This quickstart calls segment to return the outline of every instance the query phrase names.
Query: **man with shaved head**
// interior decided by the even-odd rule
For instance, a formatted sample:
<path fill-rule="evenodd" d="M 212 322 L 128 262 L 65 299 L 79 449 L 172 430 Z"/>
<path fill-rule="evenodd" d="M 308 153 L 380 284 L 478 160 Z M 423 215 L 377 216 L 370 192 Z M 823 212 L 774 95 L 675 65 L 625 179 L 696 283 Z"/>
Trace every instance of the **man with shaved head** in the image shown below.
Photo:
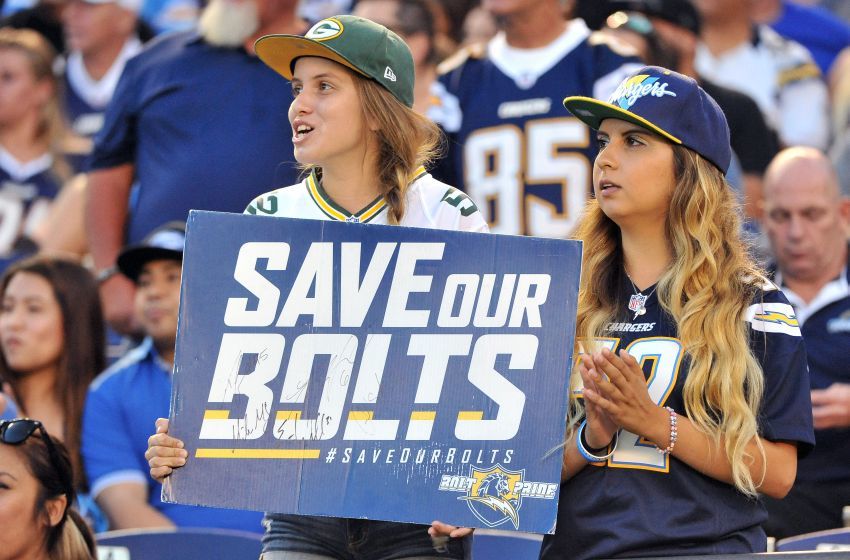
<path fill-rule="evenodd" d="M 831 161 L 821 152 L 812 148 L 795 147 L 781 151 L 768 166 L 764 182 L 764 224 L 776 261 L 775 279 L 795 309 L 807 348 L 811 384 L 816 449 L 798 464 L 797 482 L 791 492 L 782 502 L 765 498 L 770 517 L 765 527 L 767 535 L 781 538 L 801 533 L 842 527 L 842 507 L 850 504 L 850 395 L 850 286 L 848 282 L 848 225 L 850 221 L 850 199 L 846 190 L 842 191 Z"/>

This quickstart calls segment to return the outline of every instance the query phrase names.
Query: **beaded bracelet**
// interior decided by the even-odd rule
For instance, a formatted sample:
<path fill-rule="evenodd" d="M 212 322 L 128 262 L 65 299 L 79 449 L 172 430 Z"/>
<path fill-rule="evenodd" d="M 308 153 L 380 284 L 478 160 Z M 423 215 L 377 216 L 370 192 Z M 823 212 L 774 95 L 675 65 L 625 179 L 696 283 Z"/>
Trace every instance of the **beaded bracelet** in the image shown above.
<path fill-rule="evenodd" d="M 665 409 L 670 413 L 670 434 L 668 446 L 664 449 L 657 447 L 657 451 L 662 454 L 667 455 L 671 454 L 673 452 L 677 438 L 677 415 L 673 408 L 666 406 Z"/>
<path fill-rule="evenodd" d="M 585 419 L 579 426 L 576 436 L 576 440 L 578 451 L 584 458 L 590 462 L 599 462 L 604 461 L 608 458 L 613 455 L 618 439 L 618 432 L 615 432 L 614 436 L 611 442 L 607 447 L 610 447 L 610 452 L 603 456 L 597 456 L 590 452 L 587 448 L 584 441 L 584 432 L 587 422 Z"/>

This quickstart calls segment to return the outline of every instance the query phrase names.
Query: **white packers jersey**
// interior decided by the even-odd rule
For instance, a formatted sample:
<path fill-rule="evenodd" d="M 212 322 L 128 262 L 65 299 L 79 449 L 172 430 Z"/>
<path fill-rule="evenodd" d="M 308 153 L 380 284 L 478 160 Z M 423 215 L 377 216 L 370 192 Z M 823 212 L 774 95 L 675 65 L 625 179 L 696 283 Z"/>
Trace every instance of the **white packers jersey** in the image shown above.
<path fill-rule="evenodd" d="M 488 232 L 488 227 L 477 207 L 467 195 L 455 188 L 436 180 L 423 168 L 419 168 L 407 189 L 405 213 L 399 225 L 405 226 L 459 231 Z M 308 177 L 298 184 L 268 192 L 254 199 L 245 210 L 246 214 L 353 222 L 357 223 L 388 224 L 388 206 L 383 197 L 379 197 L 358 212 L 352 214 L 335 203 L 322 188 L 314 170 Z"/>

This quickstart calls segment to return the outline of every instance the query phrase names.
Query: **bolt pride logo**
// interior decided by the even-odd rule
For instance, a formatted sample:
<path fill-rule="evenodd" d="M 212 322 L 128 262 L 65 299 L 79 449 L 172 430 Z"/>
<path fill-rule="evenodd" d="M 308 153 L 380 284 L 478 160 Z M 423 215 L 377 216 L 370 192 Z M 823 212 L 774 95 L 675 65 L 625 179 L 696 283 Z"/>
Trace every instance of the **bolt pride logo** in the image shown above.
<path fill-rule="evenodd" d="M 647 96 L 661 97 L 668 96 L 676 97 L 676 93 L 667 90 L 668 82 L 661 83 L 659 77 L 652 76 L 645 74 L 640 74 L 627 79 L 622 82 L 611 96 L 608 102 L 618 106 L 623 109 L 628 109 L 633 106 L 636 101 L 641 98 Z"/>
<path fill-rule="evenodd" d="M 523 498 L 555 499 L 558 484 L 554 483 L 546 483 L 525 481 L 525 470 L 509 470 L 497 464 L 484 470 L 470 464 L 469 476 L 443 474 L 439 487 L 439 491 L 466 492 L 465 496 L 458 497 L 459 500 L 466 501 L 471 511 L 481 522 L 490 527 L 496 527 L 509 521 L 519 530 L 519 513 Z"/>

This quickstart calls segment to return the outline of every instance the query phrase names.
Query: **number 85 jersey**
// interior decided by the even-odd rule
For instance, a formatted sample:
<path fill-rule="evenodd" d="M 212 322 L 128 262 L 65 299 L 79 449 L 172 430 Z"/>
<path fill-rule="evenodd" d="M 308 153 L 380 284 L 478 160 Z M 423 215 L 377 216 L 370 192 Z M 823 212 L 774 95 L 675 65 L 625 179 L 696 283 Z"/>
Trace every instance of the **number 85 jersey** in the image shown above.
<path fill-rule="evenodd" d="M 577 19 L 568 23 L 565 32 L 546 47 L 530 50 L 516 49 L 508 45 L 502 32 L 486 44 L 470 47 L 440 67 L 442 74 L 434 89 L 434 105 L 428 114 L 442 126 L 449 138 L 448 157 L 434 173 L 440 179 L 465 191 L 479 206 L 492 232 L 566 238 L 571 233 L 589 192 L 596 147 L 588 127 L 567 113 L 560 101 L 567 95 L 580 95 L 606 98 L 626 75 L 641 66 L 637 60 L 617 53 L 597 34 L 591 34 L 583 21 Z"/>

